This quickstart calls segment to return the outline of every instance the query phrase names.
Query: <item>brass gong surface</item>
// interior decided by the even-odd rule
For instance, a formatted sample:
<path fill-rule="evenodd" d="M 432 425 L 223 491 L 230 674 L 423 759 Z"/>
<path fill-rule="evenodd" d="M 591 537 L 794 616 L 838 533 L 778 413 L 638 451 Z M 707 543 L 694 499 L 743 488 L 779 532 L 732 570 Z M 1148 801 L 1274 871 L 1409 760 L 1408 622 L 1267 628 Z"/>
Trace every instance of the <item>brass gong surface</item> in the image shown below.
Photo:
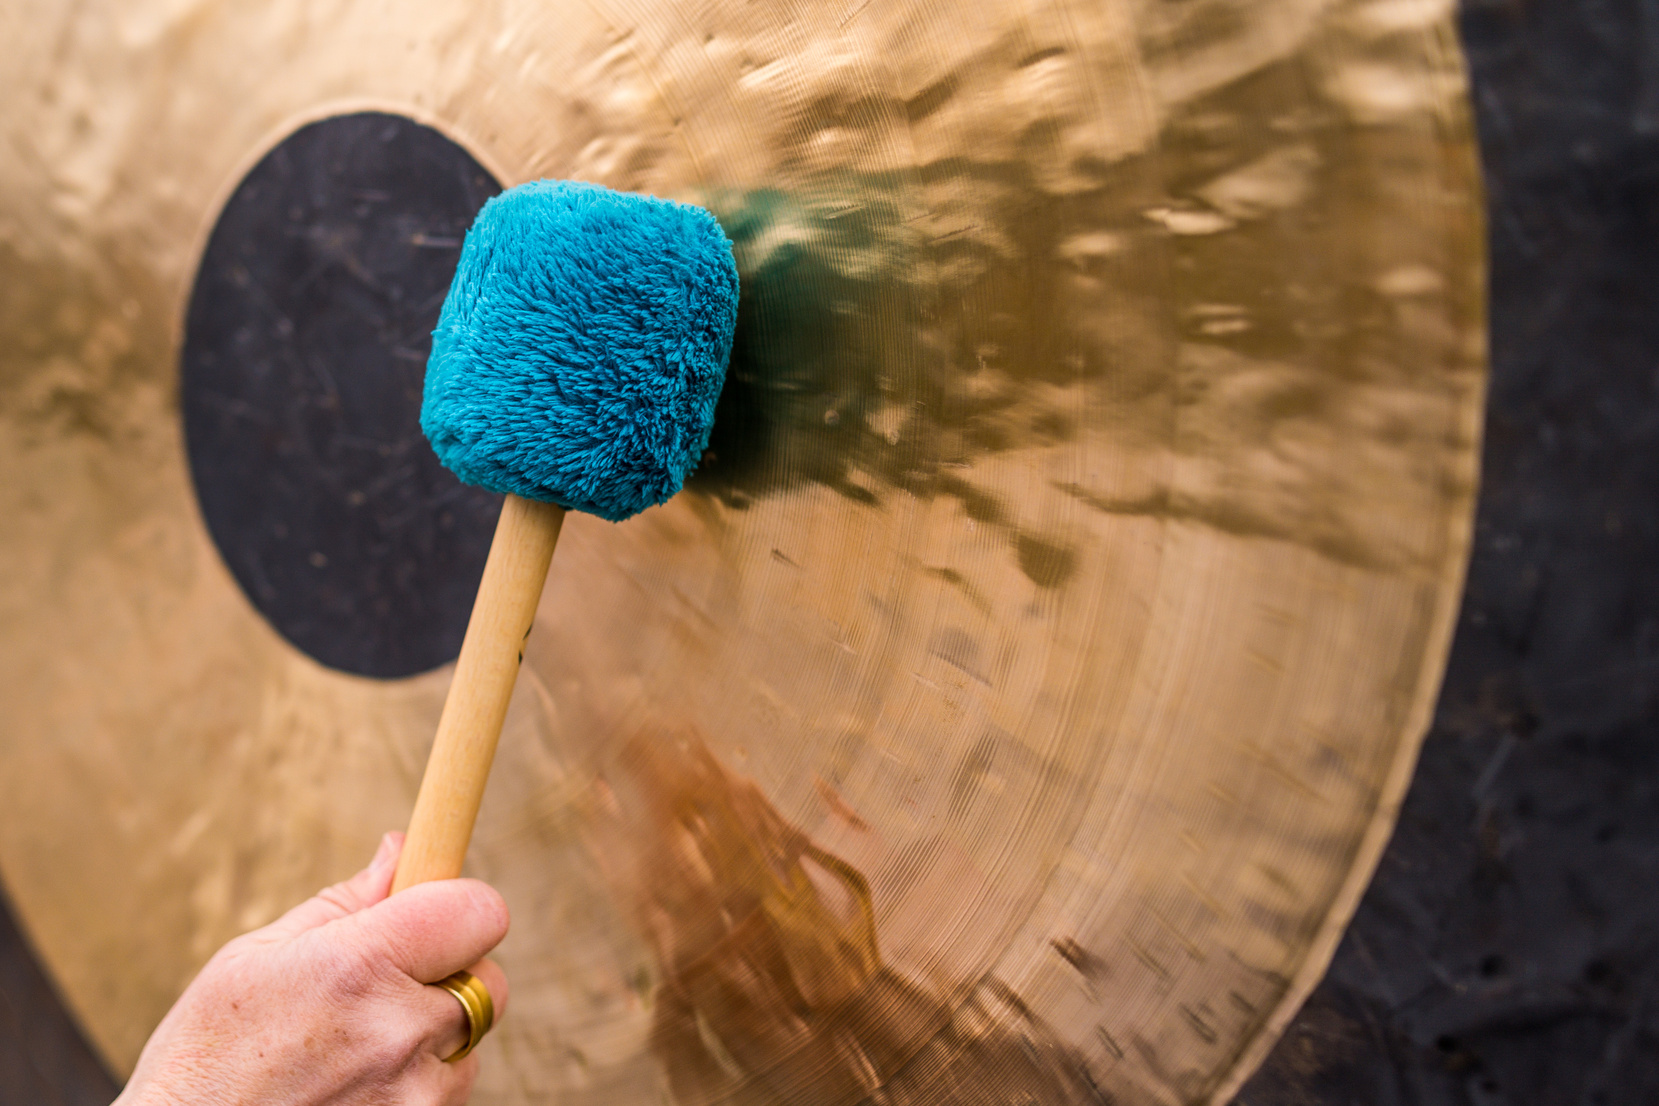
<path fill-rule="evenodd" d="M 515 984 L 512 1012 L 485 1042 L 476 1102 L 1189 1102 L 1225 1100 L 1255 1065 L 1323 970 L 1390 830 L 1439 686 L 1468 547 L 1484 374 L 1482 209 L 1461 64 L 1444 0 L 1002 0 L 983 4 L 444 0 L 11 2 L 0 28 L 0 519 L 0 872 L 36 947 L 99 1048 L 121 1070 L 190 976 L 219 944 L 355 869 L 408 814 L 449 671 L 381 681 L 327 669 L 293 649 L 248 605 L 203 527 L 186 467 L 176 388 L 184 304 L 214 217 L 251 164 L 306 121 L 368 108 L 404 114 L 455 139 L 504 183 L 566 176 L 708 204 L 733 233 L 747 297 L 726 422 L 687 492 L 621 526 L 573 516 L 560 546 L 470 856 L 515 914 L 499 958 Z"/>

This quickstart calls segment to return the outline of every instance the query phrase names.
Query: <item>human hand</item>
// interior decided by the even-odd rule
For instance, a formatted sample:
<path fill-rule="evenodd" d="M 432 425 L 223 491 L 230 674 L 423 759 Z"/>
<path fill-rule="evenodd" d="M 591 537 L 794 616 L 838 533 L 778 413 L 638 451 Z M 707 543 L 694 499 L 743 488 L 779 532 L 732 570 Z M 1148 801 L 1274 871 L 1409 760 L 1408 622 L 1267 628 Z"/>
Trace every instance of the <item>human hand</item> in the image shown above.
<path fill-rule="evenodd" d="M 457 1106 L 467 1100 L 477 1071 L 477 1056 L 444 1063 L 466 1041 L 467 1019 L 456 997 L 428 984 L 466 967 L 488 987 L 499 1021 L 509 1000 L 506 979 L 497 965 L 483 958 L 508 931 L 508 911 L 498 892 L 476 880 L 449 880 L 417 885 L 388 898 L 403 835 L 387 834 L 370 865 L 349 880 L 326 889 L 269 925 L 230 941 L 208 962 L 153 1033 L 117 1106 L 241 1106 L 364 1106 L 395 1103 L 417 1106 Z"/>

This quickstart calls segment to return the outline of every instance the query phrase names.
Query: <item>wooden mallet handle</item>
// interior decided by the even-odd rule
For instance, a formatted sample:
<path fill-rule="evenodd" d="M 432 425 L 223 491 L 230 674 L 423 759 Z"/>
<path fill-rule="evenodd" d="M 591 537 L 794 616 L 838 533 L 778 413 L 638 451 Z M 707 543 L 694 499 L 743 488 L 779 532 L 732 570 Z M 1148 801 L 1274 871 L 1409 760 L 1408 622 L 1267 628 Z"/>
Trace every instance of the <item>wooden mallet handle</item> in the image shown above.
<path fill-rule="evenodd" d="M 393 886 L 394 892 L 417 883 L 459 877 L 522 657 L 523 645 L 533 621 L 565 513 L 558 505 L 507 495 L 501 513 L 413 813 Z"/>

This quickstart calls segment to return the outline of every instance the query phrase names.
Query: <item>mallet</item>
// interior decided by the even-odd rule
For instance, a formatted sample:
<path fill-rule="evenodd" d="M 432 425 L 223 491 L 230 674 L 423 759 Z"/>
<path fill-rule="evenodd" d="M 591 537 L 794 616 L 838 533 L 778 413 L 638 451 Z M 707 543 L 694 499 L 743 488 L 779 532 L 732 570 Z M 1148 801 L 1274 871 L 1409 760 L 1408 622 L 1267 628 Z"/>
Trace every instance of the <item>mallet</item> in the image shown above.
<path fill-rule="evenodd" d="M 732 344 L 739 281 L 729 242 L 711 213 L 697 207 L 573 182 L 538 181 L 506 191 L 486 204 L 466 236 L 458 268 L 440 315 L 425 379 L 421 425 L 441 461 L 464 481 L 507 495 L 410 823 L 393 888 L 459 876 L 517 674 L 566 508 L 619 522 L 676 494 L 706 447 Z"/>

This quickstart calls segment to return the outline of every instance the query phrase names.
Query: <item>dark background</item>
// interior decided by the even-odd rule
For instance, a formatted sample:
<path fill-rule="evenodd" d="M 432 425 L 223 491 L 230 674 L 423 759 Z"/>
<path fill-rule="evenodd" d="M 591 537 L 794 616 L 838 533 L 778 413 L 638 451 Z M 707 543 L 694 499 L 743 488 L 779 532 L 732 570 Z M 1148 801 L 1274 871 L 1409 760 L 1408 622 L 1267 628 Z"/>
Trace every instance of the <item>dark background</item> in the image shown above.
<path fill-rule="evenodd" d="M 1493 361 L 1483 489 L 1468 587 L 1440 707 L 1394 838 L 1331 969 L 1263 1069 L 1240 1094 L 1240 1106 L 1614 1106 L 1659 1103 L 1659 535 L 1659 0 L 1465 0 L 1460 18 L 1471 65 L 1491 203 Z M 0 1103 L 104 1106 L 117 1092 L 65 1019 L 7 916 L 0 910 Z"/>
<path fill-rule="evenodd" d="M 1468 585 L 1441 701 L 1395 834 L 1331 969 L 1267 1064 L 1240 1094 L 1239 1106 L 1605 1106 L 1659 1103 L 1659 607 L 1659 0 L 1466 0 L 1461 11 L 1490 196 L 1493 360 L 1481 500 Z"/>

